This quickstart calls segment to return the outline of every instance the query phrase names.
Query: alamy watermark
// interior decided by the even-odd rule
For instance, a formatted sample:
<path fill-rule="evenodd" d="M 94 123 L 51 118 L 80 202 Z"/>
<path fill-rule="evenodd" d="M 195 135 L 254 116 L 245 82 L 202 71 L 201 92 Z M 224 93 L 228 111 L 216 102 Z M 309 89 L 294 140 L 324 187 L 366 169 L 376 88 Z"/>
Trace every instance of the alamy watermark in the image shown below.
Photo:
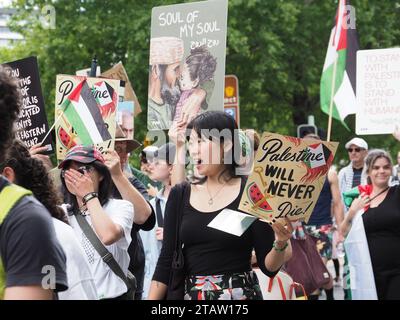
<path fill-rule="evenodd" d="M 43 289 L 48 289 L 55 290 L 56 288 L 56 270 L 54 266 L 50 265 L 46 265 L 44 266 L 43 267 L 41 273 L 45 275 L 42 279 L 41 285 Z"/>
<path fill-rule="evenodd" d="M 168 163 L 174 163 L 180 165 L 187 165 L 190 163 L 194 165 L 199 164 L 203 165 L 214 164 L 219 164 L 230 165 L 235 164 L 235 173 L 238 175 L 250 175 L 255 155 L 253 145 L 254 138 L 249 133 L 246 138 L 241 130 L 235 129 L 233 133 L 228 129 L 219 130 L 217 129 L 200 129 L 200 136 L 193 135 L 191 130 L 186 130 L 184 137 L 179 137 L 180 140 L 185 140 L 185 154 L 191 155 L 183 159 L 179 157 L 175 159 L 173 154 L 169 153 Z M 168 142 L 168 138 L 164 131 L 149 131 L 145 140 L 152 141 L 156 141 L 155 145 L 160 146 Z"/>

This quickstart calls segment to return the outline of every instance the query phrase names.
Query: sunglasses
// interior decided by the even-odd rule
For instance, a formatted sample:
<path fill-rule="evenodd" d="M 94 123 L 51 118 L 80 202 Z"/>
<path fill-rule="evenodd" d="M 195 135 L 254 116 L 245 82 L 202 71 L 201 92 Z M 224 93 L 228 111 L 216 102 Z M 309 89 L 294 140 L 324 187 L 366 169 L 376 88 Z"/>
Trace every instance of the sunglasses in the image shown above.
<path fill-rule="evenodd" d="M 75 170 L 84 175 L 85 173 L 89 173 L 94 170 L 93 166 L 89 165 L 85 165 L 81 166 L 76 169 Z M 61 177 L 64 178 L 65 176 L 65 172 L 71 168 L 67 168 L 69 169 L 63 169 L 61 172 Z"/>
<path fill-rule="evenodd" d="M 350 153 L 352 153 L 354 151 L 358 153 L 359 152 L 363 149 L 361 148 L 349 148 L 346 150 Z"/>

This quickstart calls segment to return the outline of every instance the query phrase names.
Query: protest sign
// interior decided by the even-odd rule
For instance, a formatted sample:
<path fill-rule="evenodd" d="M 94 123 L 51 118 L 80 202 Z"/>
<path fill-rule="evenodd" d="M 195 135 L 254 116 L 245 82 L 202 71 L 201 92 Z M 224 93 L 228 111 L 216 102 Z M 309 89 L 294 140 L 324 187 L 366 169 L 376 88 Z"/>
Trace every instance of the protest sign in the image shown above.
<path fill-rule="evenodd" d="M 57 122 L 55 127 L 56 133 L 56 139 L 57 159 L 61 160 L 65 158 L 65 154 L 69 149 L 78 144 L 90 145 L 94 143 L 100 152 L 108 148 L 114 148 L 115 127 L 116 125 L 115 117 L 118 103 L 118 93 L 120 84 L 120 80 L 115 80 L 99 78 L 89 78 L 80 76 L 62 75 L 57 75 L 56 88 L 55 111 L 55 118 Z"/>
<path fill-rule="evenodd" d="M 75 73 L 75 75 L 79 76 L 83 76 L 90 77 L 91 68 L 87 68 L 85 69 L 77 70 Z M 100 66 L 97 66 L 96 69 L 96 77 L 99 77 L 101 74 L 101 70 Z"/>
<path fill-rule="evenodd" d="M 204 110 L 216 110 L 223 111 L 225 66 L 228 0 L 212 0 L 157 7 L 153 8 L 151 25 L 149 86 L 148 97 L 148 130 L 164 130 L 169 129 L 174 121 L 178 121 L 183 115 L 193 116 Z"/>
<path fill-rule="evenodd" d="M 16 137 L 24 142 L 27 147 L 29 148 L 36 144 L 42 142 L 49 130 L 42 93 L 37 58 L 32 56 L 27 58 L 7 63 L 4 65 L 13 77 L 17 78 L 18 80 L 22 97 L 22 109 L 16 124 L 17 126 L 17 130 Z M 46 153 L 53 153 L 54 151 L 51 142 L 51 137 L 49 134 L 41 146 L 47 146 L 48 149 Z"/>
<path fill-rule="evenodd" d="M 136 116 L 143 111 L 142 110 L 139 102 L 134 90 L 133 90 L 132 86 L 122 62 L 119 62 L 110 69 L 102 73 L 102 76 L 106 78 L 112 79 L 121 80 L 125 82 L 125 90 L 124 101 L 133 101 L 135 106 L 134 115 L 135 116 Z"/>
<path fill-rule="evenodd" d="M 117 123 L 121 128 L 121 129 L 125 135 L 126 138 L 130 139 L 134 139 L 134 102 L 132 101 L 125 101 L 123 102 L 119 102 L 118 104 L 117 117 Z"/>
<path fill-rule="evenodd" d="M 224 111 L 228 114 L 234 118 L 239 127 L 240 127 L 239 96 L 239 89 L 238 78 L 234 75 L 225 75 L 224 102 Z"/>
<path fill-rule="evenodd" d="M 363 50 L 357 52 L 357 102 L 356 125 L 356 132 L 358 135 L 381 134 L 390 134 L 394 132 L 395 128 L 400 122 L 400 48 L 393 49 Z"/>
<path fill-rule="evenodd" d="M 313 210 L 321 191 L 329 169 L 332 164 L 338 143 L 321 141 L 312 139 L 302 139 L 265 132 L 262 137 L 260 145 L 255 158 L 253 171 L 248 180 L 240 202 L 239 209 L 270 222 L 273 219 L 288 218 L 292 220 L 303 219 L 307 222 Z"/>

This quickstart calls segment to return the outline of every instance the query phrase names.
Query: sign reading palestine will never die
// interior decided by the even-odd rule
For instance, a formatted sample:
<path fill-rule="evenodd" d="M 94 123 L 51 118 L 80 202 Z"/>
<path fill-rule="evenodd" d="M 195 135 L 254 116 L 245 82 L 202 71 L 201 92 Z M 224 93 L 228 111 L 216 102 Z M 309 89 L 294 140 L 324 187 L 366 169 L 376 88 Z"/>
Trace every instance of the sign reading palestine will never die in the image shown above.
<path fill-rule="evenodd" d="M 292 220 L 303 220 L 308 221 L 317 201 L 325 181 L 329 169 L 333 162 L 334 156 L 338 146 L 338 142 L 329 142 L 311 139 L 302 139 L 265 132 L 262 137 L 261 142 L 254 161 L 254 169 L 247 181 L 241 200 L 239 209 L 257 217 L 269 221 L 275 219 L 288 218 Z"/>

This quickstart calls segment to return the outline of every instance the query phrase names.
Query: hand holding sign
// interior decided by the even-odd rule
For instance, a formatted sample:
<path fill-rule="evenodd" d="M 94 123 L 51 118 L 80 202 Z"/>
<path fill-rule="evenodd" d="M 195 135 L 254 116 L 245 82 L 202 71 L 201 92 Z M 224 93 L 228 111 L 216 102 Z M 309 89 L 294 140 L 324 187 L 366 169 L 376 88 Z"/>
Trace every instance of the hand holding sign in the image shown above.
<path fill-rule="evenodd" d="M 291 222 L 288 218 L 285 218 L 285 220 L 286 224 L 283 224 L 277 221 L 276 222 L 271 224 L 272 229 L 274 230 L 275 236 L 277 242 L 285 242 L 290 239 L 292 235 L 293 229 Z"/>
<path fill-rule="evenodd" d="M 48 151 L 48 146 L 41 147 L 40 143 L 36 145 L 32 146 L 29 150 L 31 157 L 35 158 L 41 161 L 48 171 L 50 171 L 53 167 L 53 165 L 51 161 L 49 156 L 40 153 Z"/>

